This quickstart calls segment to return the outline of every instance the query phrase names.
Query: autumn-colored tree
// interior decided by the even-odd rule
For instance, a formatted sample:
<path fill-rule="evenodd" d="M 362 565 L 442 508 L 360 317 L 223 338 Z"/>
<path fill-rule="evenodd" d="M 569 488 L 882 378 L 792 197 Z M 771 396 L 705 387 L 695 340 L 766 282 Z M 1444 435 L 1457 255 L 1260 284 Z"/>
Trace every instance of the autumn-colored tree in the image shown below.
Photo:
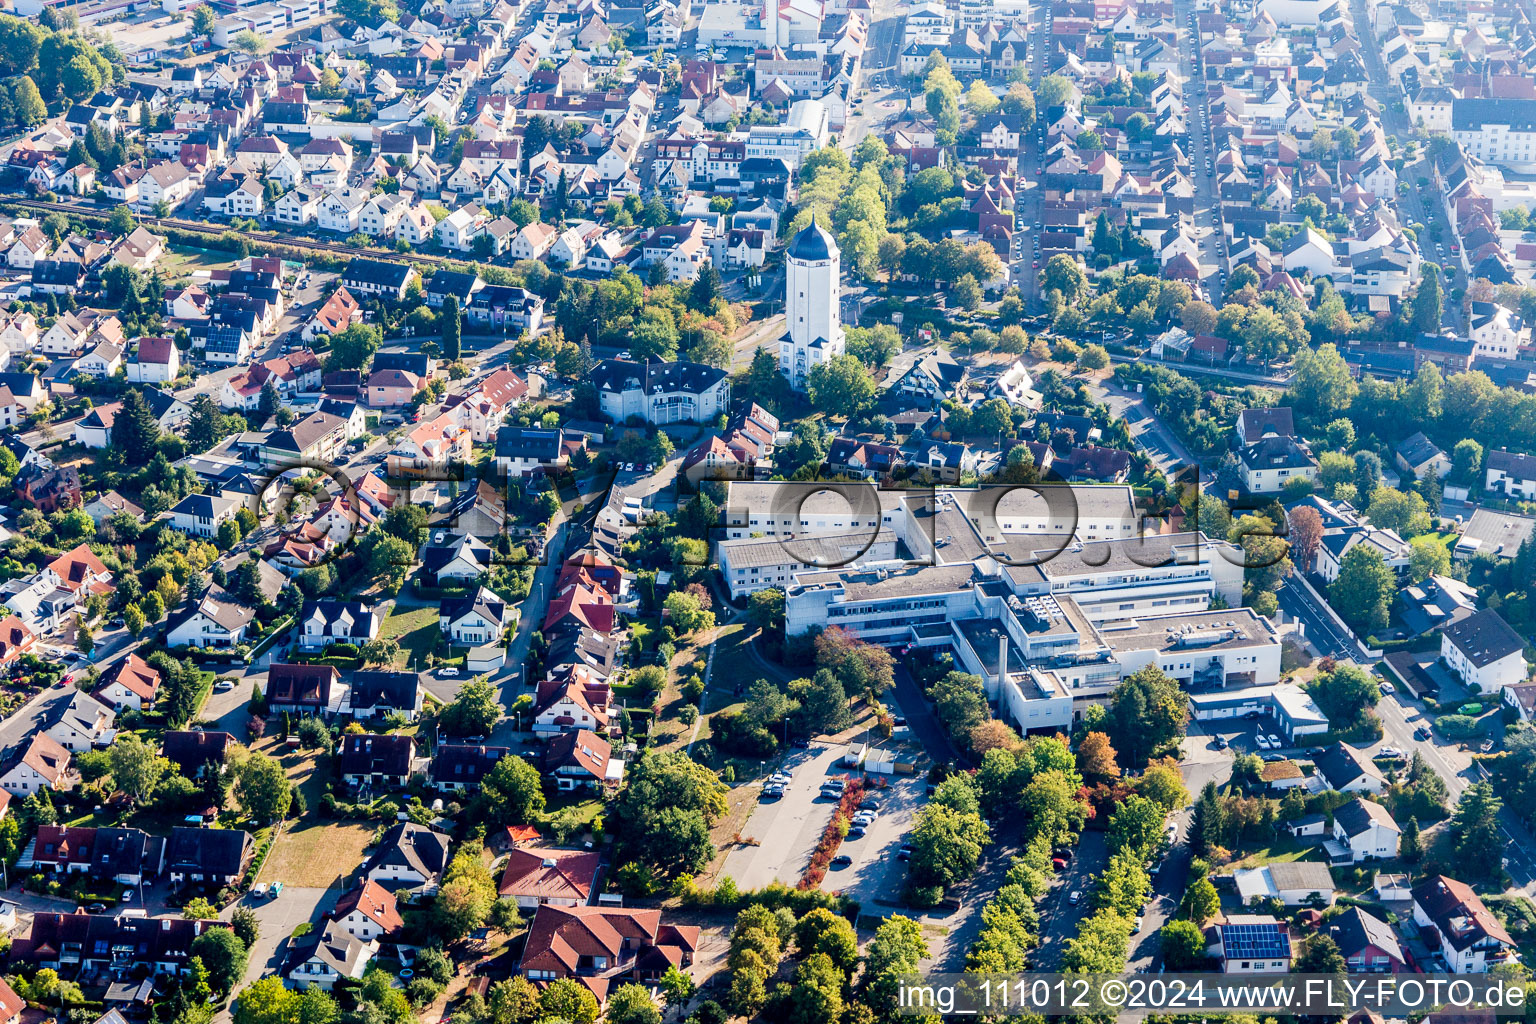
<path fill-rule="evenodd" d="M 1310 566 L 1319 546 L 1323 532 L 1323 525 L 1320 514 L 1313 508 L 1300 505 L 1288 514 L 1291 547 L 1295 557 L 1291 560 L 1305 569 Z"/>
<path fill-rule="evenodd" d="M 984 756 L 987 751 L 1000 748 L 1011 751 L 1017 749 L 1022 742 L 1018 734 L 1001 720 L 990 719 L 973 727 L 969 734 L 968 738 L 971 749 L 978 758 Z"/>
<path fill-rule="evenodd" d="M 1078 770 L 1087 782 L 1109 781 L 1120 777 L 1120 769 L 1117 763 L 1115 750 L 1104 733 L 1095 731 L 1087 733 L 1079 744 L 1076 756 Z"/>

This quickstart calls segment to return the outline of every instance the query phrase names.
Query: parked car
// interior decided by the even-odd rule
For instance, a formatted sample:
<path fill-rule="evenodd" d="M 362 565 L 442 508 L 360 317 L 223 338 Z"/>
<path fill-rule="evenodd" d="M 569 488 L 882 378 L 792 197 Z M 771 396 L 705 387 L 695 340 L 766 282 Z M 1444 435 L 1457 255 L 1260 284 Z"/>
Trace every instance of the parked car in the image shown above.
<path fill-rule="evenodd" d="M 1398 759 L 1405 759 L 1405 754 L 1400 750 L 1392 746 L 1385 746 L 1381 748 L 1376 756 L 1381 758 Z"/>
<path fill-rule="evenodd" d="M 1279 737 L 1274 734 L 1268 734 L 1268 738 L 1271 748 L 1277 750 L 1282 749 L 1284 744 Z"/>
<path fill-rule="evenodd" d="M 1390 695 L 1395 693 L 1395 687 L 1390 682 L 1383 680 L 1377 685 L 1381 693 Z"/>
<path fill-rule="evenodd" d="M 1428 726 L 1422 725 L 1415 729 L 1414 736 L 1421 741 L 1426 741 L 1432 739 L 1432 731 Z"/>
<path fill-rule="evenodd" d="M 903 843 L 899 848 L 897 854 L 897 859 L 901 861 L 909 860 L 914 849 L 911 843 Z"/>
<path fill-rule="evenodd" d="M 1074 890 L 1069 893 L 1068 902 L 1070 906 L 1077 906 L 1081 901 L 1081 892 L 1077 890 Z"/>
<path fill-rule="evenodd" d="M 842 868 L 852 865 L 852 857 L 845 854 L 840 854 L 831 859 L 830 864 L 832 868 Z"/>
<path fill-rule="evenodd" d="M 1260 733 L 1255 735 L 1255 743 L 1260 750 L 1268 750 L 1272 748 L 1269 740 L 1264 734 Z"/>
<path fill-rule="evenodd" d="M 438 678 L 457 678 L 460 674 L 460 669 L 450 666 L 442 668 L 437 671 Z"/>

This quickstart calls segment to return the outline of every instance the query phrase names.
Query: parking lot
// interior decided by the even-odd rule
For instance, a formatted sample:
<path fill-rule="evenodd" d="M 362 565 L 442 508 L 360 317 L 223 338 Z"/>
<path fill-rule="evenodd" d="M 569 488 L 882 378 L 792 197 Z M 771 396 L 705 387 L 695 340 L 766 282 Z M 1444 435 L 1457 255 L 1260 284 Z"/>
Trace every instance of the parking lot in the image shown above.
<path fill-rule="evenodd" d="M 821 795 L 821 785 L 832 777 L 858 774 L 840 764 L 847 748 L 840 744 L 813 744 L 809 749 L 794 749 L 779 767 L 793 776 L 780 797 L 761 799 L 740 832 L 743 838 L 755 841 L 756 845 L 738 845 L 728 853 L 723 870 L 742 888 L 756 888 L 778 881 L 791 886 L 798 882 L 838 804 L 836 800 Z M 897 860 L 897 852 L 909 829 L 914 814 L 923 801 L 924 781 L 919 777 L 873 777 L 889 783 L 870 795 L 881 806 L 876 820 L 862 838 L 846 838 L 838 852 L 853 858 L 850 865 L 832 868 L 823 884 L 824 889 L 844 891 L 867 906 L 897 899 L 905 883 L 905 864 Z"/>

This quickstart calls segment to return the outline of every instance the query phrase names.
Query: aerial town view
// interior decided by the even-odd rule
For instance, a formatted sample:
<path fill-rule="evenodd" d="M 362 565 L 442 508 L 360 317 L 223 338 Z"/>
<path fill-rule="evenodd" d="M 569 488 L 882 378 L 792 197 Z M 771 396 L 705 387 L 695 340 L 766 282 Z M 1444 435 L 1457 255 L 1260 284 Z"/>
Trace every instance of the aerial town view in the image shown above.
<path fill-rule="evenodd" d="M 1532 0 L 410 0 L 2 0 L 0 21 L 0 1024 L 881 1024 L 959 1016 L 912 979 L 987 977 L 1463 977 L 1536 996 L 1536 9 Z M 1362 1003 L 1245 1013 L 1151 1005 L 1167 1021 L 1493 1024 L 1483 997 L 1408 1013 Z"/>

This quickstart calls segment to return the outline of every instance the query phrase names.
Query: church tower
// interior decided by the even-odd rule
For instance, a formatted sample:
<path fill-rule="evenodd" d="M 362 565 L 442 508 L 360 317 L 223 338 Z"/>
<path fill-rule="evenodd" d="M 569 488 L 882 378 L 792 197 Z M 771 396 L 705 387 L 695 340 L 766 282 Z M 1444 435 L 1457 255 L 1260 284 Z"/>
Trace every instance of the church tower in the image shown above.
<path fill-rule="evenodd" d="M 832 235 L 816 223 L 813 215 L 812 222 L 792 238 L 786 254 L 786 298 L 785 307 L 788 332 L 780 341 L 779 366 L 794 389 L 804 391 L 806 375 L 812 367 L 844 352 L 845 340 L 840 321 L 840 261 L 838 248 Z"/>

